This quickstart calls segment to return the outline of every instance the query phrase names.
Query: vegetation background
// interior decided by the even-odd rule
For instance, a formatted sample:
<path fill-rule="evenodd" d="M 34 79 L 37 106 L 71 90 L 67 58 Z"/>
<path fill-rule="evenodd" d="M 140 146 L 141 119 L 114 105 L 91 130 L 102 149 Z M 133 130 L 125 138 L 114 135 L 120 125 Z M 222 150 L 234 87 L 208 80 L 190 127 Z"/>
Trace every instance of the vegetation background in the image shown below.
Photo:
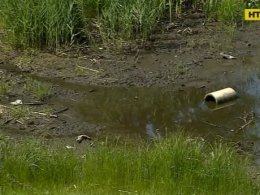
<path fill-rule="evenodd" d="M 4 28 L 8 35 L 8 40 L 16 46 L 33 47 L 43 48 L 44 47 L 55 48 L 65 44 L 85 43 L 88 44 L 101 43 L 106 44 L 129 40 L 138 39 L 147 40 L 153 31 L 160 25 L 160 21 L 167 21 L 171 23 L 181 16 L 183 12 L 195 11 L 205 13 L 208 19 L 215 19 L 224 23 L 233 24 L 238 21 L 242 21 L 243 9 L 248 5 L 252 6 L 252 3 L 238 0 L 142 0 L 24 0 L 20 1 L 12 0 L 1 0 L 0 15 L 0 21 L 2 28 Z"/>

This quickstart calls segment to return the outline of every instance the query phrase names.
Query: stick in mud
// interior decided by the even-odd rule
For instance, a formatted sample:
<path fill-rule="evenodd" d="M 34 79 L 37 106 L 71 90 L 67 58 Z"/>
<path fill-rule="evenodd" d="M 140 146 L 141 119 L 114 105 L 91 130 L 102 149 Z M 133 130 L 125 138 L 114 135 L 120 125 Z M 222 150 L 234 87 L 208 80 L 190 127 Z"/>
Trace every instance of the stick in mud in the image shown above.
<path fill-rule="evenodd" d="M 18 123 L 24 125 L 24 123 L 19 120 L 14 120 Z"/>
<path fill-rule="evenodd" d="M 63 108 L 63 109 L 53 112 L 53 115 L 56 115 L 67 111 L 68 110 L 70 109 L 67 107 Z"/>
<path fill-rule="evenodd" d="M 37 114 L 43 116 L 48 116 L 52 118 L 58 118 L 58 116 L 54 114 L 50 114 L 39 112 L 32 112 L 33 114 Z M 2 105 L 0 105 L 0 107 L 3 107 L 4 108 L 13 110 L 14 108 Z"/>
<path fill-rule="evenodd" d="M 77 66 L 77 67 L 87 70 L 98 73 L 101 71 L 97 70 L 94 69 L 81 66 Z"/>
<path fill-rule="evenodd" d="M 208 125 L 219 128 L 227 130 L 231 130 L 230 129 L 224 126 L 217 125 L 203 120 L 198 120 L 201 122 Z"/>
<path fill-rule="evenodd" d="M 38 112 L 34 112 L 32 113 L 44 116 L 48 116 L 52 118 L 58 118 L 58 116 L 56 115 L 44 113 Z"/>
<path fill-rule="evenodd" d="M 5 122 L 4 121 L 2 125 L 5 125 L 9 123 L 13 120 L 13 118 L 9 118 L 11 119 L 7 119 Z"/>
<path fill-rule="evenodd" d="M 25 105 L 35 106 L 47 104 L 43 102 L 29 102 L 27 103 L 22 103 Z"/>
<path fill-rule="evenodd" d="M 206 121 L 200 120 L 199 121 L 201 122 L 208 125 L 215 127 L 222 128 L 222 127 L 212 123 Z"/>
<path fill-rule="evenodd" d="M 243 130 L 255 120 L 251 120 L 249 121 L 239 128 L 241 130 Z"/>

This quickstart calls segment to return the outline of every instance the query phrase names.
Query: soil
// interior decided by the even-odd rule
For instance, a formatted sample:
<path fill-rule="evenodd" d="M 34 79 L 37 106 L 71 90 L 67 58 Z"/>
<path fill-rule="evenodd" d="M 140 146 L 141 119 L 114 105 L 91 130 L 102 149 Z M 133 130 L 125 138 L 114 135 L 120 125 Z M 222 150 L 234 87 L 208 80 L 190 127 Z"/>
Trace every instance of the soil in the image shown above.
<path fill-rule="evenodd" d="M 13 134 L 27 134 L 42 135 L 49 138 L 54 137 L 69 137 L 84 134 L 96 136 L 104 131 L 104 124 L 93 121 L 82 121 L 73 110 L 56 100 L 60 98 L 76 101 L 81 97 L 95 96 L 95 91 L 103 87 L 108 88 L 121 87 L 125 88 L 142 87 L 153 87 L 172 86 L 175 91 L 188 90 L 191 86 L 198 89 L 209 88 L 221 80 L 225 83 L 227 75 L 235 74 L 237 68 L 232 60 L 223 59 L 219 52 L 229 53 L 239 58 L 235 63 L 242 64 L 255 48 L 255 40 L 259 39 L 260 27 L 259 22 L 252 25 L 248 24 L 238 28 L 229 27 L 213 22 L 206 22 L 202 14 L 194 13 L 174 23 L 168 24 L 162 24 L 162 30 L 152 35 L 149 41 L 140 47 L 140 44 L 134 44 L 122 45 L 123 49 L 119 52 L 108 47 L 98 48 L 91 48 L 63 49 L 54 53 L 34 50 L 25 50 L 21 51 L 10 49 L 0 41 L 0 78 L 2 83 L 9 83 L 13 87 L 9 93 L 0 96 L 0 103 L 8 107 L 15 100 L 20 99 L 26 103 L 32 103 L 38 101 L 32 94 L 25 93 L 24 88 L 25 84 L 29 78 L 52 83 L 51 95 L 40 101 L 43 105 L 21 105 L 35 112 L 49 113 L 45 116 L 32 114 L 20 120 L 9 116 L 10 108 L 4 108 L 0 118 L 2 129 Z M 65 110 L 57 114 L 56 119 L 50 116 L 60 110 Z"/>

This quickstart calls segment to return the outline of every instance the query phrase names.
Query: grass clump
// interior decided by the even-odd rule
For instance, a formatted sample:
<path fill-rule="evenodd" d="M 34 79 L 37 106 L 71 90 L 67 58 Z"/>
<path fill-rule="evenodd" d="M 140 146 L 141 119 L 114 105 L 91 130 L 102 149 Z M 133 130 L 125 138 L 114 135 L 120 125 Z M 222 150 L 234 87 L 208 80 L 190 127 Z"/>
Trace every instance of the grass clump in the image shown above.
<path fill-rule="evenodd" d="M 37 80 L 31 79 L 27 79 L 27 80 L 24 86 L 24 90 L 38 100 L 43 100 L 51 95 L 51 91 L 52 87 L 50 84 L 42 82 Z"/>
<path fill-rule="evenodd" d="M 16 120 L 25 120 L 30 118 L 32 114 L 32 110 L 31 109 L 27 107 L 18 106 L 15 106 L 11 107 L 11 109 L 9 109 L 8 115 L 12 118 Z"/>
<path fill-rule="evenodd" d="M 0 143 L 0 185 L 3 193 L 8 194 L 17 193 L 22 194 L 35 193 L 64 194 L 112 194 L 124 192 L 142 194 L 249 194 L 256 193 L 257 187 L 252 181 L 247 173 L 247 162 L 239 157 L 229 148 L 223 144 L 218 144 L 211 147 L 198 139 L 192 139 L 179 135 L 160 141 L 156 141 L 152 144 L 142 144 L 138 147 L 128 146 L 117 146 L 113 144 L 97 144 L 95 148 L 86 148 L 83 155 L 76 151 L 72 150 L 66 150 L 61 147 L 53 147 L 41 141 L 29 140 L 20 141 L 8 140 L 2 137 Z"/>
<path fill-rule="evenodd" d="M 2 81 L 4 82 L 0 82 L 0 96 L 4 96 L 8 94 L 10 92 L 11 88 L 9 84 L 9 83 Z"/>

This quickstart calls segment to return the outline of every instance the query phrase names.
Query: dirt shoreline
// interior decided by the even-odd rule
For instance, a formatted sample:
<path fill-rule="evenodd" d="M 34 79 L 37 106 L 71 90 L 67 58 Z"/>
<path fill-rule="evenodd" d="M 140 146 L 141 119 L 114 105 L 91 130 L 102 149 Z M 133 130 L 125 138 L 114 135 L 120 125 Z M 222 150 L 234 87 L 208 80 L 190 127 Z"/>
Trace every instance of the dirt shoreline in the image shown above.
<path fill-rule="evenodd" d="M 189 20 L 183 24 L 175 27 L 163 33 L 153 35 L 152 40 L 146 44 L 146 49 L 133 48 L 129 48 L 124 51 L 131 51 L 131 54 L 115 54 L 107 49 L 101 49 L 95 52 L 87 51 L 87 55 L 76 55 L 70 52 L 63 51 L 56 54 L 45 53 L 37 51 L 13 52 L 5 54 L 0 50 L 0 63 L 4 63 L 7 67 L 10 64 L 16 67 L 21 71 L 25 71 L 38 76 L 52 78 L 59 78 L 69 82 L 88 85 L 112 87 L 116 86 L 127 87 L 136 86 L 138 87 L 171 85 L 182 86 L 187 84 L 201 87 L 215 80 L 217 75 L 232 71 L 232 67 L 211 66 L 212 62 L 220 64 L 226 61 L 218 54 L 221 52 L 232 52 L 233 55 L 243 57 L 249 53 L 254 44 L 254 40 L 258 38 L 258 32 L 259 25 L 239 27 L 235 32 L 232 27 L 222 27 L 215 23 L 210 23 L 203 26 L 203 18 Z"/>

